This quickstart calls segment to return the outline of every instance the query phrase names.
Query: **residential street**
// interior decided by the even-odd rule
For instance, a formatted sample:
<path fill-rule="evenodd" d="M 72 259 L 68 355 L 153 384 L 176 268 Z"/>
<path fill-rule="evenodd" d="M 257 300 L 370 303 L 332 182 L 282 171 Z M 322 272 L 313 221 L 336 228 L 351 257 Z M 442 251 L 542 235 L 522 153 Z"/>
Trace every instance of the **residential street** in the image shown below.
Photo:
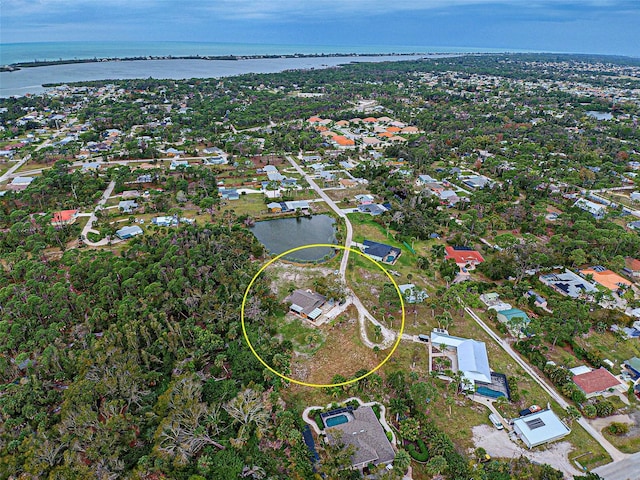
<path fill-rule="evenodd" d="M 86 245 L 93 246 L 103 246 L 108 244 L 109 240 L 105 238 L 97 242 L 92 242 L 88 240 L 87 236 L 89 232 L 98 233 L 96 230 L 92 230 L 93 224 L 97 219 L 96 214 L 97 211 L 103 208 L 108 199 L 111 195 L 115 187 L 115 181 L 111 181 L 105 190 L 102 196 L 94 210 L 91 214 L 89 219 L 87 223 L 84 227 L 81 234 L 83 241 Z"/>
<path fill-rule="evenodd" d="M 551 386 L 527 363 L 513 350 L 511 346 L 496 334 L 486 324 L 483 320 L 479 317 L 469 308 L 465 306 L 465 311 L 518 363 L 562 408 L 567 408 L 570 404 Z M 626 459 L 630 456 L 621 452 L 616 448 L 599 432 L 589 424 L 585 418 L 581 417 L 576 421 L 599 443 L 600 443 L 615 462 Z"/>

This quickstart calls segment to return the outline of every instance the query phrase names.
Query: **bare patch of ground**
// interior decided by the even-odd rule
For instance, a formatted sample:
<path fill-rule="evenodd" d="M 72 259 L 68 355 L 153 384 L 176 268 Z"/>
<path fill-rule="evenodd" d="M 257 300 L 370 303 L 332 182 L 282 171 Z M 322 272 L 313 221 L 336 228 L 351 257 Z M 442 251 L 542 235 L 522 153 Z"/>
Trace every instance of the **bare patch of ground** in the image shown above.
<path fill-rule="evenodd" d="M 573 476 L 581 474 L 569 458 L 570 453 L 574 447 L 568 442 L 560 442 L 552 443 L 546 446 L 537 447 L 532 450 L 527 449 L 523 444 L 519 444 L 510 440 L 508 434 L 505 430 L 499 430 L 487 425 L 480 425 L 473 427 L 473 441 L 476 448 L 481 447 L 485 449 L 490 456 L 498 458 L 517 458 L 522 455 L 535 462 L 547 464 L 563 472 L 566 478 L 573 478 Z"/>
<path fill-rule="evenodd" d="M 331 325 L 326 325 L 319 327 L 327 337 L 324 344 L 314 355 L 307 357 L 299 356 L 293 359 L 292 370 L 295 379 L 310 383 L 323 384 L 331 384 L 334 376 L 339 374 L 346 378 L 350 377 L 359 370 L 363 369 L 370 370 L 376 367 L 379 362 L 376 353 L 362 344 L 357 317 L 357 312 L 354 307 L 351 307 Z"/>
<path fill-rule="evenodd" d="M 625 414 L 615 415 L 607 417 L 602 418 L 598 418 L 588 421 L 592 426 L 598 430 L 601 430 L 608 426 L 613 422 L 624 423 L 629 424 L 632 429 L 635 424 L 634 420 L 629 415 Z"/>
<path fill-rule="evenodd" d="M 315 277 L 322 276 L 328 276 L 333 274 L 334 270 L 325 267 L 317 266 L 303 266 L 285 262 L 279 261 L 267 267 L 266 272 L 272 279 L 270 286 L 271 290 L 278 296 L 282 287 L 288 284 L 299 288 L 306 287 L 309 282 Z"/>

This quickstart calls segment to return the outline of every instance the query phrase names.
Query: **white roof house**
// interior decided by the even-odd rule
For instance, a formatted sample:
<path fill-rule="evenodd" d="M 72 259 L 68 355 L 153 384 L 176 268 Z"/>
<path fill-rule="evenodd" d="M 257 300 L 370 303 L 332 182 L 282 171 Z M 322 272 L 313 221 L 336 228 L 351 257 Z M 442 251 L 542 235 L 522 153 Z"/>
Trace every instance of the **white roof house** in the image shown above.
<path fill-rule="evenodd" d="M 11 185 L 16 185 L 20 186 L 24 185 L 28 185 L 34 181 L 36 179 L 33 177 L 24 177 L 16 176 L 18 177 L 14 177 L 11 183 Z"/>
<path fill-rule="evenodd" d="M 534 447 L 560 439 L 568 435 L 571 431 L 551 410 L 547 409 L 527 416 L 516 419 L 513 423 L 514 430 L 519 437 L 530 449 Z"/>
<path fill-rule="evenodd" d="M 425 290 L 418 288 L 413 284 L 405 284 L 397 286 L 404 297 L 406 302 L 412 304 L 417 303 L 421 303 L 429 296 Z"/>
<path fill-rule="evenodd" d="M 478 381 L 486 383 L 491 383 L 491 375 L 485 343 L 479 341 L 457 337 L 442 333 L 434 330 L 431 337 L 431 344 L 436 347 L 443 345 L 456 349 L 458 364 L 458 370 L 463 373 L 464 378 L 470 381 L 472 386 Z"/>
<path fill-rule="evenodd" d="M 606 208 L 605 206 L 588 200 L 583 198 L 579 198 L 574 204 L 573 206 L 581 209 L 593 215 L 595 219 L 600 219 L 604 217 L 606 213 Z"/>

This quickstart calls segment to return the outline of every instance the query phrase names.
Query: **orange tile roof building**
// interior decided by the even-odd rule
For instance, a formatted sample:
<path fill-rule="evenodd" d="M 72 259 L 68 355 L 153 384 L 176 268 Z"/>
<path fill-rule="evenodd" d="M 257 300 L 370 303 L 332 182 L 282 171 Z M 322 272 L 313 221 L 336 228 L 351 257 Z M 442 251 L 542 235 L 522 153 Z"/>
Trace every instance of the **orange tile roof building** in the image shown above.
<path fill-rule="evenodd" d="M 458 247 L 446 246 L 445 249 L 446 254 L 444 259 L 451 259 L 455 261 L 458 266 L 463 267 L 468 266 L 472 268 L 481 263 L 485 260 L 478 251 L 463 247 Z"/>
<path fill-rule="evenodd" d="M 628 288 L 632 285 L 630 281 L 610 270 L 598 266 L 579 271 L 583 276 L 592 275 L 593 281 L 613 291 L 617 291 L 622 287 Z"/>
<path fill-rule="evenodd" d="M 355 146 L 355 141 L 352 139 L 347 138 L 341 135 L 337 135 L 333 137 L 333 141 L 339 145 L 340 146 L 344 147 Z"/>
<path fill-rule="evenodd" d="M 574 376 L 573 379 L 574 383 L 583 391 L 588 398 L 603 394 L 611 388 L 614 388 L 622 384 L 621 382 L 607 370 L 602 367 L 600 368 L 589 372 Z"/>
<path fill-rule="evenodd" d="M 632 257 L 626 257 L 625 260 L 626 269 L 630 271 L 632 276 L 635 277 L 640 277 L 640 260 L 636 259 Z"/>
<path fill-rule="evenodd" d="M 74 223 L 78 215 L 78 210 L 65 210 L 63 211 L 55 212 L 51 221 L 51 224 L 55 226 L 70 225 Z"/>

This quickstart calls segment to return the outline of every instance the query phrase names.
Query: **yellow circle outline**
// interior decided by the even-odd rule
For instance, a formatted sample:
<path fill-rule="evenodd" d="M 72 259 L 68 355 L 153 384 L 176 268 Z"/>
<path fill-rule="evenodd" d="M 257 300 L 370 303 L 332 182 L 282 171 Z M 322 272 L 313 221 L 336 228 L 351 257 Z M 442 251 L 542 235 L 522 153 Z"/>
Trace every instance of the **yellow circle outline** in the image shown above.
<path fill-rule="evenodd" d="M 244 338 L 254 356 L 270 371 L 283 379 L 299 385 L 314 388 L 328 388 L 344 386 L 354 383 L 367 377 L 375 372 L 383 366 L 390 358 L 397 348 L 402 338 L 405 324 L 405 308 L 402 294 L 397 284 L 388 271 L 380 264 L 362 252 L 345 246 L 333 244 L 309 244 L 288 250 L 278 255 L 264 264 L 254 276 L 248 286 L 243 297 L 241 308 L 241 325 Z M 353 379 L 338 383 L 332 384 L 318 384 L 303 382 L 289 377 L 276 370 L 266 363 L 255 350 L 248 337 L 245 324 L 245 305 L 252 286 L 263 271 L 274 262 L 291 253 L 301 250 L 316 247 L 326 247 L 337 249 L 347 250 L 365 258 L 373 263 L 384 272 L 391 281 L 400 299 L 402 315 L 400 329 L 397 334 L 397 338 L 391 350 L 381 363 L 365 374 Z"/>

